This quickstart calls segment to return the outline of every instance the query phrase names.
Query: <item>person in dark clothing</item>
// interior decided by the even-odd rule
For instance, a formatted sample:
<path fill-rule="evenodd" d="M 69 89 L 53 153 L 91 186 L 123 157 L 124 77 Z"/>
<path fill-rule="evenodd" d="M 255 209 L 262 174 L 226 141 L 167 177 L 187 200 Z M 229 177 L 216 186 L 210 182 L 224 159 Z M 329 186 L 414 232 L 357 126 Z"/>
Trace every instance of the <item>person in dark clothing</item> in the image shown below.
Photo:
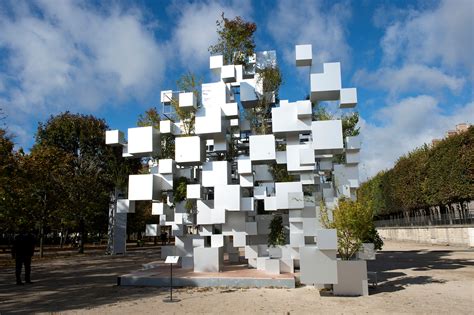
<path fill-rule="evenodd" d="M 163 245 L 165 245 L 167 241 L 167 234 L 166 232 L 162 232 L 160 236 L 162 246 Z"/>
<path fill-rule="evenodd" d="M 23 232 L 16 236 L 13 243 L 12 252 L 12 256 L 15 260 L 16 266 L 15 275 L 16 273 L 16 281 L 17 285 L 22 285 L 21 276 L 22 267 L 24 264 L 25 272 L 25 283 L 31 283 L 31 277 L 30 279 L 31 269 L 31 263 L 32 257 L 34 253 L 35 241 L 34 236 L 30 233 L 25 233 Z"/>

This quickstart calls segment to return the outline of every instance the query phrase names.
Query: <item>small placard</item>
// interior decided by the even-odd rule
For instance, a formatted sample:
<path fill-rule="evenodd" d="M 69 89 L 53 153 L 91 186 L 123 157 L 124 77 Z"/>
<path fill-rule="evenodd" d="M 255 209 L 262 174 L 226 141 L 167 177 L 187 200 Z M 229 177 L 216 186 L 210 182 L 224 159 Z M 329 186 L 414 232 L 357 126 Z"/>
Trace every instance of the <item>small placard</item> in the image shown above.
<path fill-rule="evenodd" d="M 174 264 L 178 263 L 178 261 L 180 257 L 178 256 L 167 256 L 166 260 L 165 261 L 166 264 Z"/>

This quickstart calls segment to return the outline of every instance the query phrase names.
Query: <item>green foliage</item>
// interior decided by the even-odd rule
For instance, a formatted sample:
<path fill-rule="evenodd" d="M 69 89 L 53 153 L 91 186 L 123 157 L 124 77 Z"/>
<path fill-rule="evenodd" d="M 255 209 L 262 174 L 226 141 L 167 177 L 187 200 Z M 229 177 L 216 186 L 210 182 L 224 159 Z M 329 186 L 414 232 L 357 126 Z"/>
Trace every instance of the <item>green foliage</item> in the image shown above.
<path fill-rule="evenodd" d="M 368 181 L 362 184 L 358 191 L 358 199 L 363 200 L 371 200 L 374 213 L 379 216 L 415 211 L 419 209 L 425 209 L 432 206 L 438 206 L 461 202 L 469 201 L 474 199 L 474 128 L 472 125 L 466 132 L 448 137 L 433 147 L 425 145 L 400 158 L 391 170 L 381 172 Z"/>
<path fill-rule="evenodd" d="M 246 117 L 249 121 L 254 134 L 266 134 L 272 131 L 271 130 L 269 122 L 271 118 L 271 110 L 272 106 L 278 98 L 279 89 L 282 83 L 282 77 L 280 69 L 276 66 L 272 67 L 267 67 L 263 69 L 258 69 L 257 72 L 259 74 L 257 82 L 262 88 L 263 95 L 259 96 L 259 100 L 255 106 L 246 110 Z"/>
<path fill-rule="evenodd" d="M 241 64 L 245 65 L 247 58 L 254 54 L 255 45 L 253 35 L 257 28 L 255 23 L 247 22 L 240 17 L 232 19 L 225 18 L 224 13 L 222 13 L 221 20 L 216 21 L 218 37 L 218 43 L 209 47 L 209 52 L 213 54 L 222 54 L 224 59 L 224 64 Z"/>
<path fill-rule="evenodd" d="M 172 99 L 171 102 L 176 114 L 181 122 L 183 122 L 184 134 L 189 135 L 194 134 L 195 123 L 195 119 L 196 109 L 192 108 L 183 109 L 179 105 L 179 101 L 175 99 Z M 177 82 L 177 86 L 178 90 L 186 92 L 193 92 L 196 97 L 198 103 L 196 107 L 200 107 L 201 93 L 199 89 L 202 83 L 202 79 L 197 79 L 193 73 L 189 72 L 180 77 Z"/>
<path fill-rule="evenodd" d="M 347 199 L 340 199 L 338 205 L 334 210 L 332 214 L 332 220 L 329 219 L 328 211 L 323 202 L 321 204 L 321 221 L 326 228 L 337 229 L 338 243 L 338 253 L 342 260 L 350 260 L 360 248 L 363 242 L 369 239 L 371 229 L 374 228 L 372 209 L 366 205 L 359 201 L 354 201 Z"/>
<path fill-rule="evenodd" d="M 19 200 L 21 195 L 20 191 L 21 185 L 19 181 L 20 177 L 20 170 L 18 161 L 21 155 L 13 152 L 14 144 L 11 138 L 4 129 L 0 129 L 0 230 L 7 231 L 15 229 L 19 222 L 18 222 L 20 207 Z"/>
<path fill-rule="evenodd" d="M 281 215 L 274 215 L 269 225 L 270 231 L 268 238 L 268 246 L 272 246 L 274 247 L 280 245 L 285 245 L 286 243 L 286 235 L 285 230 L 283 224 L 283 220 Z"/>
<path fill-rule="evenodd" d="M 178 179 L 173 182 L 173 192 L 174 204 L 176 204 L 186 199 L 187 187 L 188 181 L 186 177 L 179 177 Z"/>
<path fill-rule="evenodd" d="M 113 156 L 112 150 L 105 145 L 105 133 L 107 126 L 104 120 L 88 115 L 73 114 L 66 112 L 52 117 L 44 124 L 40 123 L 38 129 L 36 137 L 36 143 L 33 150 L 39 150 L 48 147 L 60 149 L 73 157 L 71 165 L 74 171 L 67 182 L 65 188 L 68 192 L 68 198 L 65 202 L 67 209 L 65 217 L 74 223 L 80 234 L 83 241 L 87 235 L 86 227 L 96 231 L 104 232 L 107 226 L 108 210 L 110 195 L 114 188 L 114 183 L 108 173 L 108 161 Z M 80 252 L 84 251 L 81 243 Z"/>
<path fill-rule="evenodd" d="M 154 107 L 147 110 L 144 114 L 140 114 L 137 122 L 137 126 L 142 127 L 148 126 L 152 126 L 159 130 L 161 118 L 159 114 L 157 109 Z M 175 152 L 174 153 L 175 147 L 174 145 L 175 141 L 175 137 L 170 134 L 161 134 L 161 153 L 153 158 L 160 159 L 160 158 L 165 159 L 170 159 L 174 158 Z"/>
<path fill-rule="evenodd" d="M 289 182 L 294 181 L 294 176 L 289 174 L 287 169 L 286 164 L 278 164 L 274 163 L 269 166 L 269 170 L 272 175 L 275 182 Z"/>
<path fill-rule="evenodd" d="M 384 244 L 383 240 L 382 239 L 378 233 L 377 229 L 376 229 L 375 225 L 372 224 L 372 225 L 369 230 L 368 230 L 366 235 L 362 240 L 363 243 L 373 243 L 374 245 L 374 249 L 377 250 L 381 250 Z"/>

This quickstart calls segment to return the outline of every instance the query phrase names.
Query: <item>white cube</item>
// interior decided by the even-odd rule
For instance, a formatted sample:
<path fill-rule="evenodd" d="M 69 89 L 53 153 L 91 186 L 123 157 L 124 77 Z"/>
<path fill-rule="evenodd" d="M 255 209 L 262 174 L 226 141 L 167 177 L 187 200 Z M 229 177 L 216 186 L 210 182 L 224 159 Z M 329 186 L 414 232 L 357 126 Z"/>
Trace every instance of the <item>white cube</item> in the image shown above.
<path fill-rule="evenodd" d="M 337 250 L 337 233 L 336 229 L 320 229 L 316 231 L 317 243 L 317 245 L 318 249 L 323 250 Z"/>
<path fill-rule="evenodd" d="M 210 69 L 214 72 L 219 72 L 223 65 L 223 56 L 221 55 L 213 55 L 215 56 L 210 56 Z"/>
<path fill-rule="evenodd" d="M 246 242 L 246 232 L 235 232 L 233 236 L 233 243 L 234 247 L 243 247 L 247 245 Z"/>
<path fill-rule="evenodd" d="M 201 183 L 203 187 L 213 187 L 223 185 L 227 185 L 230 180 L 230 174 L 231 170 L 230 163 L 226 161 L 212 161 L 203 163 L 201 176 L 202 176 Z"/>
<path fill-rule="evenodd" d="M 201 199 L 202 192 L 202 188 L 201 184 L 189 184 L 187 185 L 187 189 L 186 198 L 189 199 Z"/>
<path fill-rule="evenodd" d="M 223 262 L 223 247 L 208 247 L 210 248 L 202 247 L 194 247 L 194 272 L 219 272 L 222 270 Z"/>
<path fill-rule="evenodd" d="M 124 134 L 122 131 L 116 130 L 109 130 L 107 131 L 106 132 L 106 145 L 117 146 L 124 145 L 125 143 Z"/>
<path fill-rule="evenodd" d="M 174 134 L 174 123 L 169 120 L 163 120 L 159 122 L 160 128 L 160 133 L 163 134 Z"/>
<path fill-rule="evenodd" d="M 300 67 L 305 66 L 311 66 L 312 64 L 312 45 L 297 45 L 295 46 L 296 60 L 296 66 Z"/>
<path fill-rule="evenodd" d="M 343 88 L 345 89 L 341 89 L 340 100 L 340 108 L 352 108 L 356 106 L 357 104 L 357 89 L 355 88 Z"/>
<path fill-rule="evenodd" d="M 241 211 L 254 211 L 254 197 L 242 197 L 241 200 Z"/>
<path fill-rule="evenodd" d="M 268 162 L 276 160 L 275 139 L 275 135 L 254 135 L 249 137 L 250 155 L 250 160 L 253 162 Z"/>
<path fill-rule="evenodd" d="M 265 260 L 265 271 L 270 274 L 280 274 L 280 259 L 271 259 L 271 258 Z"/>
<path fill-rule="evenodd" d="M 226 83 L 235 82 L 236 78 L 236 71 L 234 65 L 226 65 L 221 67 L 221 80 Z"/>
<path fill-rule="evenodd" d="M 253 187 L 254 185 L 254 179 L 253 175 L 239 175 L 239 182 L 241 187 Z"/>
<path fill-rule="evenodd" d="M 346 138 L 346 150 L 360 150 L 361 146 L 361 141 L 359 136 L 349 136 L 347 137 Z"/>
<path fill-rule="evenodd" d="M 196 109 L 197 105 L 197 98 L 195 93 L 193 92 L 186 92 L 184 93 L 179 93 L 179 107 L 183 109 Z"/>
<path fill-rule="evenodd" d="M 326 120 L 324 121 L 313 121 L 311 126 L 312 138 L 313 139 L 312 144 L 314 150 L 318 153 L 342 153 L 344 146 L 343 142 L 342 129 L 342 120 Z"/>
<path fill-rule="evenodd" d="M 224 209 L 228 211 L 240 211 L 241 189 L 240 185 L 217 185 L 214 189 L 214 205 L 215 209 Z"/>
<path fill-rule="evenodd" d="M 135 202 L 127 199 L 118 199 L 117 202 L 117 213 L 135 213 Z"/>
<path fill-rule="evenodd" d="M 252 165 L 251 161 L 249 157 L 239 157 L 239 158 L 237 161 L 238 169 L 238 173 L 241 174 L 252 174 Z"/>
<path fill-rule="evenodd" d="M 159 154 L 161 150 L 160 135 L 158 130 L 152 126 L 146 127 L 128 128 L 128 153 L 137 156 L 149 156 Z"/>
<path fill-rule="evenodd" d="M 160 184 L 160 180 L 158 176 L 153 174 L 141 174 L 137 175 L 130 175 L 129 179 L 128 200 L 159 200 L 161 193 Z"/>
<path fill-rule="evenodd" d="M 311 101 L 324 101 L 339 100 L 340 96 L 340 92 L 342 84 L 341 81 L 341 74 L 340 63 L 323 63 L 324 73 L 317 73 L 311 74 L 310 78 L 311 92 Z"/>
<path fill-rule="evenodd" d="M 346 154 L 346 164 L 356 164 L 360 163 L 360 156 L 359 152 L 355 151 L 356 152 L 347 151 Z"/>
<path fill-rule="evenodd" d="M 175 171 L 175 161 L 172 159 L 160 159 L 158 163 L 159 167 L 159 173 L 162 174 L 173 174 Z"/>
<path fill-rule="evenodd" d="M 338 275 L 336 255 L 336 250 L 325 250 L 327 251 L 320 250 L 315 246 L 308 245 L 300 248 L 300 261 L 301 283 L 306 285 L 325 284 L 338 284 Z"/>
<path fill-rule="evenodd" d="M 221 105 L 221 108 L 224 115 L 227 119 L 233 119 L 238 118 L 240 113 L 239 114 L 238 104 L 236 103 L 227 103 Z"/>
<path fill-rule="evenodd" d="M 221 234 L 217 234 L 215 235 L 211 235 L 211 247 L 223 247 L 224 245 L 224 236 Z"/>
<path fill-rule="evenodd" d="M 183 137 L 177 137 L 175 140 L 175 159 L 176 163 L 187 165 L 198 165 L 202 163 L 205 159 L 205 144 L 203 140 L 198 136 L 187 136 Z"/>

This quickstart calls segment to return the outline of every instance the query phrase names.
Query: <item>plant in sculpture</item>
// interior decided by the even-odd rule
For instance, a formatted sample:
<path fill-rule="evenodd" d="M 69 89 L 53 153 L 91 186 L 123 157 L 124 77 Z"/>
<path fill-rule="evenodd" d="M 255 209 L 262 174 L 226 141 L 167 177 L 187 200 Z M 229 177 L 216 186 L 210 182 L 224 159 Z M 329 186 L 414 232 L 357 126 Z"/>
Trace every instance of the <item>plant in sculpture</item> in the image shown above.
<path fill-rule="evenodd" d="M 245 65 L 247 58 L 252 56 L 254 53 L 255 45 L 253 35 L 257 28 L 255 23 L 247 22 L 238 16 L 233 19 L 229 19 L 224 16 L 223 12 L 220 20 L 216 21 L 218 37 L 218 43 L 209 47 L 209 52 L 212 54 L 222 54 L 224 59 L 225 64 L 240 64 Z"/>
<path fill-rule="evenodd" d="M 268 236 L 268 245 L 273 247 L 286 244 L 286 236 L 285 229 L 283 225 L 283 220 L 281 215 L 274 215 L 271 221 L 269 226 L 270 230 L 270 232 Z"/>
<path fill-rule="evenodd" d="M 362 243 L 367 240 L 367 238 L 373 226 L 373 216 L 371 208 L 363 205 L 360 201 L 355 201 L 345 198 L 341 198 L 332 213 L 332 221 L 329 217 L 328 210 L 323 201 L 320 205 L 321 213 L 321 221 L 326 228 L 336 229 L 338 238 L 338 253 L 342 260 L 350 260 L 361 247 Z"/>
<path fill-rule="evenodd" d="M 272 105 L 278 102 L 278 95 L 279 89 L 282 83 L 282 75 L 277 65 L 269 65 L 262 69 L 257 69 L 258 78 L 257 82 L 262 88 L 262 95 L 257 95 L 258 99 L 259 99 L 255 107 L 246 111 L 246 116 L 249 121 L 253 131 L 256 134 L 266 134 L 271 132 L 269 121 L 271 120 L 271 111 Z"/>
<path fill-rule="evenodd" d="M 140 115 L 137 122 L 137 126 L 142 127 L 148 126 L 152 126 L 159 130 L 161 118 L 159 114 L 157 109 L 155 107 L 148 109 L 145 113 Z M 160 158 L 165 159 L 169 159 L 174 158 L 174 153 L 175 155 L 174 148 L 175 150 L 174 141 L 174 136 L 170 134 L 165 134 L 167 135 L 162 135 L 161 140 L 161 154 L 154 157 L 155 159 Z"/>
<path fill-rule="evenodd" d="M 201 95 L 199 88 L 202 84 L 202 80 L 198 79 L 193 73 L 189 72 L 180 77 L 177 82 L 177 86 L 178 90 L 186 92 L 191 92 L 195 95 L 197 102 L 196 108 L 188 108 L 184 109 L 179 106 L 179 99 L 171 99 L 171 104 L 175 111 L 177 118 L 182 122 L 183 126 L 183 131 L 185 135 L 189 135 L 194 134 L 194 130 L 196 110 L 200 107 L 200 103 Z"/>

